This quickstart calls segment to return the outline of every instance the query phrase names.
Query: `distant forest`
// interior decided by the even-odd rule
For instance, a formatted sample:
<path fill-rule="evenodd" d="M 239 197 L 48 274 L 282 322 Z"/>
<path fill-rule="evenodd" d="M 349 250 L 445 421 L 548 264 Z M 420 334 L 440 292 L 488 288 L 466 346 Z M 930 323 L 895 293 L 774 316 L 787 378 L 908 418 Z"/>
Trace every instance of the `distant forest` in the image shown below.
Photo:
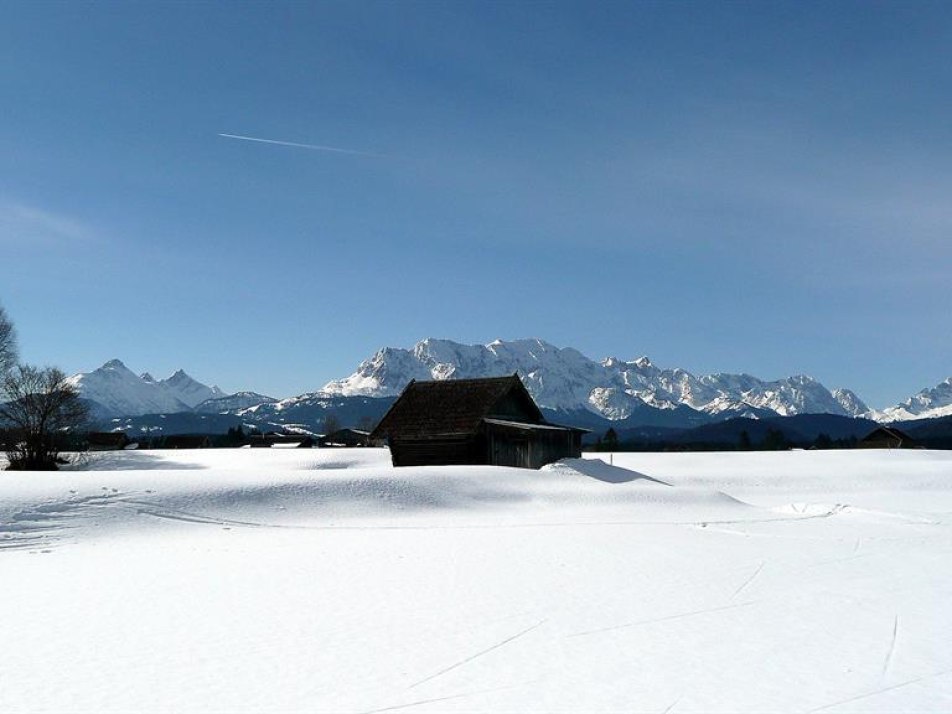
<path fill-rule="evenodd" d="M 652 427 L 616 430 L 612 427 L 601 433 L 594 432 L 589 435 L 586 446 L 589 451 L 618 451 L 645 452 L 668 451 L 769 451 L 795 448 L 810 449 L 855 449 L 861 439 L 880 426 L 871 420 L 830 415 L 799 415 L 755 420 L 744 418 L 736 418 L 713 424 L 687 429 Z M 915 446 L 932 449 L 952 449 L 952 416 L 943 418 L 903 422 L 894 426 L 910 437 Z"/>

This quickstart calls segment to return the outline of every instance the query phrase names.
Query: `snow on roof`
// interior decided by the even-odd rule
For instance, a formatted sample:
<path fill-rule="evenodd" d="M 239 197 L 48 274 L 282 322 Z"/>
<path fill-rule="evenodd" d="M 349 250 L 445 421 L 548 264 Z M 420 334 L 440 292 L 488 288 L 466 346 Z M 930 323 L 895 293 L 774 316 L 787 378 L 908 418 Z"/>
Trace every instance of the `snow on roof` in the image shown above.
<path fill-rule="evenodd" d="M 482 420 L 485 423 L 500 426 L 520 429 L 528 431 L 546 430 L 555 431 L 587 431 L 573 427 L 563 426 L 552 424 L 535 424 L 492 418 L 486 418 Z"/>

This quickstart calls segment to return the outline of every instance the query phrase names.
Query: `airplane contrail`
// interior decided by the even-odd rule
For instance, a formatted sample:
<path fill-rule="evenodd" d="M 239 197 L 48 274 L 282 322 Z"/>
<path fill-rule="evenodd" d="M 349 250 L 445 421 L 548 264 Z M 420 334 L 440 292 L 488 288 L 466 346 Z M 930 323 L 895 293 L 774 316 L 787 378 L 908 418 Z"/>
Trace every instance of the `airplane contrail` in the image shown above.
<path fill-rule="evenodd" d="M 218 136 L 226 138 L 299 148 L 311 150 L 371 157 L 382 157 L 386 155 L 376 153 L 361 151 L 329 146 L 293 142 L 239 135 L 224 133 L 217 133 Z"/>

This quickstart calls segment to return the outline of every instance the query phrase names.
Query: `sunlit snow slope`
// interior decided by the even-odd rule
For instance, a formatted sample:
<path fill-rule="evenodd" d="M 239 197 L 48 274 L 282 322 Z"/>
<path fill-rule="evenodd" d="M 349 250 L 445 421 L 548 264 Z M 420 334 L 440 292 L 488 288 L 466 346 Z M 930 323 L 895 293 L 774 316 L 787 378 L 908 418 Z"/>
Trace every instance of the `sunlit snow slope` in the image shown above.
<path fill-rule="evenodd" d="M 952 455 L 944 452 L 800 452 L 721 454 L 628 454 L 565 462 L 537 471 L 483 467 L 392 468 L 385 450 L 208 450 L 100 454 L 68 473 L 0 473 L 0 639 L 9 649 L 0 660 L 0 712 L 476 712 L 527 711 L 683 712 L 944 711 L 952 705 L 952 609 L 947 605 L 952 591 Z"/>

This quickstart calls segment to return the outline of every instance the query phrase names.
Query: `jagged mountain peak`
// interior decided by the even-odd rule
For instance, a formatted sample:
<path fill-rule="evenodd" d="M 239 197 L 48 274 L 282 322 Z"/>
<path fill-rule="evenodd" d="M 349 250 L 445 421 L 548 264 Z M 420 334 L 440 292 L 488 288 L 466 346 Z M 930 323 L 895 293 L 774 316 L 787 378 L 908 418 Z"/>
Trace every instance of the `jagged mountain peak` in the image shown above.
<path fill-rule="evenodd" d="M 120 359 L 113 359 L 91 372 L 74 374 L 68 381 L 79 389 L 81 396 L 99 404 L 106 413 L 122 416 L 186 411 L 208 399 L 223 396 L 223 392 L 217 387 L 209 387 L 193 379 L 182 370 L 178 370 L 168 379 L 156 381 L 148 371 L 136 376 Z"/>
<path fill-rule="evenodd" d="M 816 379 L 810 375 L 800 373 L 800 374 L 791 375 L 791 376 L 787 378 L 789 382 L 794 382 L 803 384 L 814 383 L 819 383 Z"/>
<path fill-rule="evenodd" d="M 99 369 L 102 370 L 128 370 L 125 364 L 119 359 L 111 359 L 103 364 Z"/>
<path fill-rule="evenodd" d="M 182 402 L 190 407 L 194 407 L 207 400 L 224 396 L 223 392 L 216 386 L 210 387 L 197 381 L 182 369 L 178 369 L 168 378 L 159 383 Z"/>
<path fill-rule="evenodd" d="M 866 403 L 861 399 L 851 390 L 844 388 L 834 388 L 831 393 L 836 401 L 841 404 L 846 412 L 850 414 L 862 416 L 868 414 L 870 410 Z"/>
<path fill-rule="evenodd" d="M 76 387 L 82 396 L 101 405 L 105 412 L 116 415 L 136 415 L 140 414 L 187 410 L 188 406 L 156 382 L 143 379 L 131 371 L 120 360 L 116 359 L 106 363 L 101 367 L 88 373 L 78 373 L 67 380 Z"/>

